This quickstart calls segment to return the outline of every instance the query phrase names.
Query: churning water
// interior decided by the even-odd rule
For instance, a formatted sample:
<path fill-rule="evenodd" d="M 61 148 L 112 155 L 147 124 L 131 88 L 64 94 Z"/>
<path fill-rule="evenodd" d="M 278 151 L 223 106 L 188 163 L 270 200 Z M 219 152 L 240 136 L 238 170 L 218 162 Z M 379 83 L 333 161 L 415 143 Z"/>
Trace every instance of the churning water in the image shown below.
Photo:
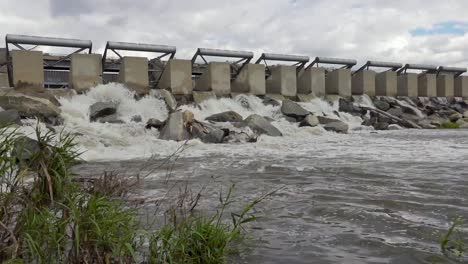
<path fill-rule="evenodd" d="M 171 178 L 168 182 L 166 169 L 154 170 L 144 181 L 138 195 L 158 199 L 167 194 L 172 185 L 189 183 L 195 190 L 205 187 L 200 207 L 210 211 L 216 208 L 221 185 L 225 190 L 231 183 L 236 183 L 236 197 L 240 204 L 269 190 L 282 188 L 258 208 L 265 217 L 247 227 L 251 245 L 231 260 L 240 263 L 419 263 L 430 262 L 432 256 L 440 254 L 439 245 L 440 237 L 456 216 L 468 217 L 468 130 L 423 130 L 373 131 L 361 128 L 361 119 L 338 111 L 336 106 L 319 99 L 301 105 L 319 115 L 336 115 L 353 128 L 350 134 L 337 134 L 325 131 L 321 128 L 300 127 L 283 119 L 278 106 L 265 106 L 257 97 L 239 96 L 233 99 L 209 100 L 199 107 L 183 106 L 195 114 L 196 119 L 202 120 L 209 115 L 232 109 L 244 117 L 254 113 L 274 118 L 273 124 L 285 135 L 281 137 L 260 136 L 257 143 L 239 144 L 206 144 L 191 139 L 175 162 Z M 156 160 L 163 159 L 178 149 L 182 143 L 158 140 L 158 131 L 144 129 L 144 123 L 131 122 L 132 115 L 140 115 L 145 122 L 149 118 L 165 119 L 168 115 L 163 101 L 150 96 L 137 101 L 120 85 L 110 84 L 97 87 L 87 94 L 60 100 L 65 120 L 64 129 L 78 135 L 77 140 L 84 153 L 83 157 L 90 162 L 78 166 L 77 171 L 85 175 L 105 170 L 124 170 L 130 175 L 144 164 L 143 160 L 155 154 Z M 88 106 L 98 101 L 113 101 L 121 103 L 118 112 L 125 124 L 89 123 Z M 370 104 L 369 100 L 364 97 L 361 104 Z"/>

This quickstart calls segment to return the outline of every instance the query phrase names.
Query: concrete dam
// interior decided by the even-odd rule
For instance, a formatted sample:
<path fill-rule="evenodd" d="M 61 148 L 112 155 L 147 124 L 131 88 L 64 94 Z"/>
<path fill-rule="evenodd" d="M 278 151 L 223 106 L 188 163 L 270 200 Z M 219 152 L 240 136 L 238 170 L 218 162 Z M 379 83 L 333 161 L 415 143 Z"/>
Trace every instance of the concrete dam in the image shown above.
<path fill-rule="evenodd" d="M 263 96 L 267 95 L 280 101 L 285 98 L 304 102 L 316 97 L 327 95 L 337 95 L 348 98 L 354 95 L 424 97 L 468 97 L 468 76 L 463 75 L 467 68 L 374 61 L 369 61 L 357 69 L 352 70 L 357 60 L 319 57 L 312 59 L 306 56 L 264 53 L 254 62 L 253 52 L 199 48 L 191 59 L 175 59 L 176 47 L 148 44 L 116 42 L 108 41 L 102 54 L 92 53 L 92 40 L 82 40 L 14 35 L 7 35 L 5 41 L 6 45 L 0 64 L 2 66 L 1 85 L 11 87 L 30 86 L 38 89 L 49 88 L 69 88 L 81 93 L 101 83 L 120 82 L 141 95 L 154 88 L 168 90 L 178 99 L 200 102 L 209 98 L 226 97 L 241 93 Z M 27 50 L 24 45 L 63 47 L 75 49 L 69 54 L 61 56 L 46 54 L 39 50 Z M 119 55 L 121 51 L 145 52 L 155 54 L 154 58 Z M 115 54 L 117 58 L 108 58 L 109 53 Z M 323 65 L 332 65 L 335 67 L 323 67 Z M 230 57 L 231 61 L 222 61 Z M 375 68 L 382 69 L 376 73 Z M 274 65 L 270 62 L 280 63 Z"/>

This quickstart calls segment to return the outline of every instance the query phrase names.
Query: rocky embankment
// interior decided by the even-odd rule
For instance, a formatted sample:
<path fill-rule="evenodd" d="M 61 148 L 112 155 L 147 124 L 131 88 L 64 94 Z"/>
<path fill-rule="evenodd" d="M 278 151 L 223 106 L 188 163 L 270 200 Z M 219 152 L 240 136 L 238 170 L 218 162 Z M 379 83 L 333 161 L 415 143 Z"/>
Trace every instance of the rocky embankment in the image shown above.
<path fill-rule="evenodd" d="M 362 125 L 372 127 L 376 130 L 386 130 L 410 128 L 417 129 L 458 128 L 468 128 L 468 101 L 460 99 L 431 98 L 381 97 L 371 98 L 372 103 L 363 103 L 367 97 L 357 96 L 347 99 L 329 95 L 325 100 L 337 103 L 339 108 L 332 115 L 308 111 L 300 104 L 290 100 L 278 101 L 268 97 L 263 98 L 263 104 L 277 106 L 283 118 L 292 123 L 296 123 L 298 127 L 314 127 L 319 126 L 326 130 L 341 133 L 348 133 L 350 127 L 340 117 L 345 113 L 359 117 L 363 120 Z M 244 119 L 241 115 L 233 111 L 226 111 L 209 116 L 203 120 L 196 120 L 192 112 L 182 110 L 173 96 L 168 91 L 158 91 L 151 94 L 165 101 L 169 114 L 167 120 L 159 120 L 155 118 L 144 120 L 138 115 L 133 116 L 131 122 L 141 123 L 145 122 L 146 129 L 156 129 L 160 131 L 159 139 L 181 141 L 197 138 L 206 143 L 222 143 L 255 142 L 258 136 L 264 134 L 270 136 L 282 136 L 281 132 L 273 123 L 274 119 L 256 114 L 251 115 Z M 0 94 L 0 125 L 11 124 L 22 125 L 22 119 L 36 118 L 49 125 L 54 126 L 62 124 L 60 104 L 56 97 L 61 96 L 73 96 L 73 91 L 62 89 L 47 90 L 40 92 L 27 90 L 1 89 Z M 125 123 L 117 115 L 119 104 L 114 102 L 97 102 L 89 107 L 89 121 L 105 123 Z M 248 100 L 242 100 L 241 105 L 245 108 L 250 109 Z"/>

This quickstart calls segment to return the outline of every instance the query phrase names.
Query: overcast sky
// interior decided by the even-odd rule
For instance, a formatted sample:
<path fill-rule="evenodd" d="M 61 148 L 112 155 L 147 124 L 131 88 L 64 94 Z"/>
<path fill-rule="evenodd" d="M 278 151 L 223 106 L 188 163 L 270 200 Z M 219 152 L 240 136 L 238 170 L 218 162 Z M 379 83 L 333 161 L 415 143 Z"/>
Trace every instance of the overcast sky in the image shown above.
<path fill-rule="evenodd" d="M 360 64 L 369 59 L 407 63 L 425 63 L 454 66 L 468 66 L 468 1 L 462 0 L 269 0 L 238 0 L 232 1 L 212 0 L 0 0 L 0 34 L 21 34 L 84 39 L 92 40 L 96 52 L 102 52 L 106 40 L 147 43 L 178 46 L 177 58 L 190 58 L 198 47 L 253 51 L 257 56 L 264 52 L 358 59 Z"/>

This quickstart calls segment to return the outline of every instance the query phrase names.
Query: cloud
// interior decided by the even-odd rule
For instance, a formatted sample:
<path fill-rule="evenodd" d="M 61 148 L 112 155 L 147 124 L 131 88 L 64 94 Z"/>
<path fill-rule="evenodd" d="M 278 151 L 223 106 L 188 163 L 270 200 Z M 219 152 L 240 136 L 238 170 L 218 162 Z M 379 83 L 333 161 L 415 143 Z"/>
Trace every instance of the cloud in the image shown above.
<path fill-rule="evenodd" d="M 2 33 L 22 34 L 85 39 L 92 39 L 95 52 L 102 52 L 107 40 L 146 43 L 177 46 L 177 58 L 191 58 L 198 47 L 253 51 L 257 57 L 263 52 L 285 53 L 303 55 L 336 57 L 357 59 L 362 65 L 367 59 L 408 63 L 425 63 L 456 66 L 468 66 L 468 37 L 465 20 L 468 1 L 447 0 L 443 5 L 434 0 L 397 0 L 391 1 L 369 0 L 336 0 L 332 1 L 318 0 L 238 0 L 234 2 L 225 0 L 82 0 L 78 1 L 58 0 L 0 0 L 0 21 Z M 47 47 L 46 51 L 56 51 Z"/>

